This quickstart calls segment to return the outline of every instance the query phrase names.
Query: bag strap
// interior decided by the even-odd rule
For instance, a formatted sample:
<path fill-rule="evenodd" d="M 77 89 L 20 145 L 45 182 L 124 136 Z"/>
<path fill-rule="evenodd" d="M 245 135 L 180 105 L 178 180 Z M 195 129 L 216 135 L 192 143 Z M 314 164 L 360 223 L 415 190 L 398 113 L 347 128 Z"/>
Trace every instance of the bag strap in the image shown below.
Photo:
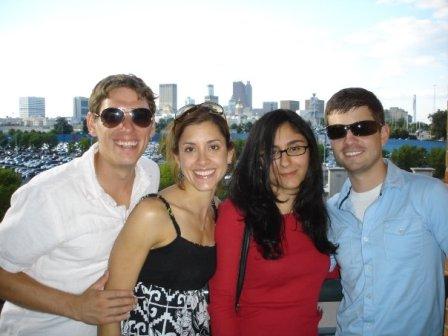
<path fill-rule="evenodd" d="M 236 292 L 235 301 L 235 310 L 238 311 L 239 307 L 239 301 L 244 281 L 246 266 L 247 257 L 249 248 L 250 235 L 250 231 L 247 225 L 245 225 L 242 242 L 241 253 L 238 272 Z"/>

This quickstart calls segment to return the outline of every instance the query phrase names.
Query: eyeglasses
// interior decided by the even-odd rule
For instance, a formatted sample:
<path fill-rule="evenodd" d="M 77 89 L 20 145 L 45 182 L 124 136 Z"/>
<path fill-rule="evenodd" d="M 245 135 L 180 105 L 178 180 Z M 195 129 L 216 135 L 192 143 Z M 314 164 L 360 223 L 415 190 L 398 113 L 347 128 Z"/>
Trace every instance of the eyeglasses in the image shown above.
<path fill-rule="evenodd" d="M 203 103 L 195 105 L 196 104 L 191 104 L 184 106 L 178 110 L 178 111 L 177 115 L 175 119 L 181 118 L 181 117 L 193 112 L 201 108 L 205 108 L 209 110 L 209 112 L 219 115 L 224 116 L 224 108 L 220 105 L 216 103 L 210 102 L 203 102 Z"/>
<path fill-rule="evenodd" d="M 299 156 L 304 154 L 309 146 L 305 146 L 297 145 L 296 146 L 292 146 L 287 148 L 283 150 L 274 149 L 271 154 L 272 160 L 276 160 L 281 158 L 283 153 L 285 153 L 289 156 Z"/>
<path fill-rule="evenodd" d="M 134 124 L 138 126 L 143 128 L 147 127 L 151 124 L 153 117 L 153 113 L 150 109 L 146 108 L 136 108 L 126 112 L 124 108 L 110 107 L 105 109 L 95 116 L 100 117 L 103 124 L 108 128 L 113 128 L 117 126 L 123 122 L 125 118 L 125 114 L 129 113 Z"/>
<path fill-rule="evenodd" d="M 382 128 L 382 124 L 376 121 L 372 120 L 365 120 L 361 121 L 347 125 L 338 124 L 332 125 L 327 126 L 326 128 L 329 139 L 334 140 L 338 139 L 343 138 L 347 135 L 349 129 L 353 135 L 358 136 L 368 136 L 373 134 Z"/>

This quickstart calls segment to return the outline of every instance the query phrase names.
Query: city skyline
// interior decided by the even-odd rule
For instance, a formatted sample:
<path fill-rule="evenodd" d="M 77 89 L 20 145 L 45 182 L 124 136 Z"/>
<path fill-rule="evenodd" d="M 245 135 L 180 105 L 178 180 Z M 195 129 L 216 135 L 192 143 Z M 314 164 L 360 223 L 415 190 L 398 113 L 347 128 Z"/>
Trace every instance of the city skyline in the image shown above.
<path fill-rule="evenodd" d="M 214 94 L 222 105 L 227 105 L 232 95 L 232 83 L 239 81 L 252 83 L 253 108 L 261 108 L 264 101 L 300 100 L 302 106 L 314 93 L 326 102 L 335 91 L 348 86 L 362 86 L 377 94 L 385 108 L 398 107 L 413 115 L 413 96 L 416 95 L 417 121 L 427 121 L 427 115 L 438 109 L 446 109 L 448 94 L 448 3 L 443 0 L 394 0 L 329 2 L 324 4 L 301 1 L 220 1 L 191 0 L 188 4 L 178 0 L 169 0 L 164 2 L 131 0 L 125 3 L 79 0 L 57 1 L 5 0 L 0 3 L 0 39 L 3 43 L 0 58 L 0 95 L 2 102 L 0 117 L 19 117 L 19 96 L 46 97 L 46 113 L 47 117 L 72 116 L 74 96 L 88 96 L 98 80 L 112 73 L 133 73 L 144 79 L 157 95 L 160 83 L 177 83 L 179 108 L 189 96 L 199 104 L 208 93 L 207 84 L 214 84 Z"/>

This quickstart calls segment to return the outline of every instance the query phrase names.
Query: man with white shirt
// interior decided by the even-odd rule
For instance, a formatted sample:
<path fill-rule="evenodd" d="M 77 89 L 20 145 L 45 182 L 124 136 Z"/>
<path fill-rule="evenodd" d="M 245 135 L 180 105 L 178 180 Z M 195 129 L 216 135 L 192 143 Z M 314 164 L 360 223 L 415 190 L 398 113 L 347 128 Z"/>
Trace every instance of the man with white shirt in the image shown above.
<path fill-rule="evenodd" d="M 382 148 L 389 138 L 389 128 L 385 123 L 382 104 L 372 92 L 361 88 L 346 88 L 334 94 L 327 104 L 325 114 L 327 125 L 327 132 L 337 162 L 347 170 L 348 178 L 339 194 L 333 196 L 327 203 L 331 219 L 330 238 L 338 247 L 336 258 L 341 270 L 341 282 L 344 294 L 337 316 L 337 335 L 396 335 L 417 336 L 426 335 L 437 336 L 443 334 L 444 304 L 444 285 L 443 266 L 448 247 L 448 189 L 440 180 L 407 172 L 397 167 L 390 161 L 382 158 Z"/>
<path fill-rule="evenodd" d="M 124 320 L 135 303 L 132 291 L 108 291 L 102 289 L 108 277 L 107 270 L 109 254 L 116 238 L 130 212 L 143 195 L 157 192 L 159 183 L 159 171 L 156 163 L 142 156 L 154 131 L 155 98 L 150 88 L 139 78 L 133 75 L 112 75 L 100 81 L 93 90 L 89 102 L 89 111 L 87 122 L 90 134 L 99 139 L 82 157 L 41 173 L 16 191 L 11 199 L 11 206 L 0 225 L 0 296 L 7 301 L 0 316 L 0 335 L 46 335 L 83 336 L 96 335 L 96 324 Z"/>

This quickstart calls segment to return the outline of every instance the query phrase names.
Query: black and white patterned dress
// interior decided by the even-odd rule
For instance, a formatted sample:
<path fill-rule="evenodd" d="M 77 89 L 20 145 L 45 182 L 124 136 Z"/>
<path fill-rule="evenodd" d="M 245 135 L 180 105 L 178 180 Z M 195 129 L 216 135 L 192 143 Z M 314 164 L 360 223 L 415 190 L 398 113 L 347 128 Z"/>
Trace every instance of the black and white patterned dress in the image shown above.
<path fill-rule="evenodd" d="M 206 293 L 204 287 L 214 272 L 216 265 L 216 250 L 214 246 L 202 246 L 184 239 L 181 235 L 180 229 L 172 213 L 169 203 L 159 195 L 152 194 L 145 197 L 157 197 L 165 204 L 177 233 L 176 238 L 168 245 L 152 250 L 143 265 L 134 290 L 134 294 L 138 300 L 136 308 L 130 313 L 130 317 L 122 323 L 121 332 L 122 336 L 163 336 L 205 336 L 210 335 L 209 315 L 207 309 Z"/>

